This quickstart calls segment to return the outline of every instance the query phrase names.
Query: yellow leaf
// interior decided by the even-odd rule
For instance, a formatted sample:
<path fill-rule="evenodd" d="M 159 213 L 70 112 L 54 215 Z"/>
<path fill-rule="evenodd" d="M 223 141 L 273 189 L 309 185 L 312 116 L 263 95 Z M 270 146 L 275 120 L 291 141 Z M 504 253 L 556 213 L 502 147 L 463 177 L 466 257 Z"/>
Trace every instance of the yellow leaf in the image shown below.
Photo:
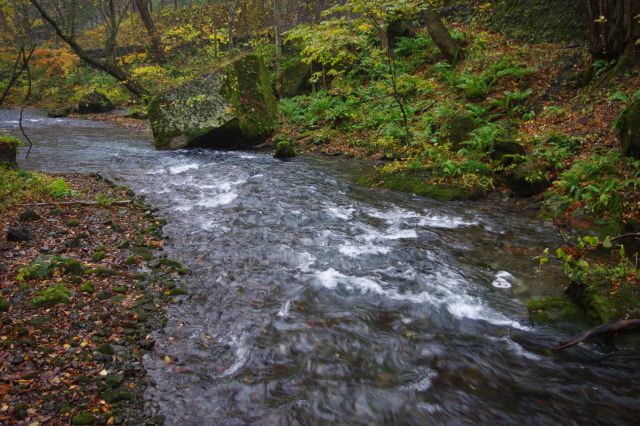
<path fill-rule="evenodd" d="M 170 362 L 171 364 L 171 358 L 167 355 L 165 355 L 163 359 L 165 363 L 169 364 Z"/>

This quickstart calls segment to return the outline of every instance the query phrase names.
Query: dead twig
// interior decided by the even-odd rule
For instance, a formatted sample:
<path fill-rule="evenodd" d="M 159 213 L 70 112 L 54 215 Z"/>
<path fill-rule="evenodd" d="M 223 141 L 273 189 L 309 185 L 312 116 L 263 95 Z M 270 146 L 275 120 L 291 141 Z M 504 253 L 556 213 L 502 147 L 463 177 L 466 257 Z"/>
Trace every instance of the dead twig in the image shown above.
<path fill-rule="evenodd" d="M 33 144 L 31 140 L 26 133 L 22 125 L 25 106 L 28 102 L 31 95 L 32 87 L 32 78 L 29 63 L 30 60 L 36 47 L 35 43 L 27 56 L 25 49 L 22 49 L 22 70 L 26 69 L 27 74 L 28 78 L 28 89 L 24 99 L 23 104 L 20 111 L 19 123 L 19 127 L 22 134 L 29 144 L 29 148 L 26 154 L 25 158 L 28 158 L 29 155 L 33 146 Z"/>
<path fill-rule="evenodd" d="M 609 240 L 614 241 L 621 239 L 628 238 L 640 238 L 640 233 L 626 233 L 628 234 L 624 234 L 613 237 Z"/>
<path fill-rule="evenodd" d="M 628 330 L 640 327 L 640 319 L 627 319 L 625 320 L 621 320 L 611 323 L 598 326 L 584 331 L 574 336 L 566 342 L 561 343 L 556 349 L 561 350 L 565 349 L 583 342 L 589 339 L 605 334 L 615 333 L 621 331 Z"/>

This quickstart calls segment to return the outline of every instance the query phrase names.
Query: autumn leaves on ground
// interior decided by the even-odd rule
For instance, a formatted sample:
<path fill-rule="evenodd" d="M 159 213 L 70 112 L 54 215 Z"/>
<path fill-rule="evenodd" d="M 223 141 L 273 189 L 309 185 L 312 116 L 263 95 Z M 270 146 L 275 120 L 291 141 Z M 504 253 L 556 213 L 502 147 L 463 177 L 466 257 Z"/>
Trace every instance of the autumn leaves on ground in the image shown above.
<path fill-rule="evenodd" d="M 163 325 L 162 306 L 186 292 L 175 285 L 179 276 L 188 272 L 177 262 L 158 256 L 163 245 L 160 222 L 125 188 L 115 187 L 99 178 L 82 175 L 49 176 L 3 167 L 0 171 L 0 189 L 1 193 L 0 227 L 7 238 L 0 243 L 0 289 L 0 424 L 23 421 L 27 424 L 122 424 L 162 423 L 162 419 L 144 411 L 143 396 L 145 376 L 141 363 L 144 352 L 152 349 L 154 344 L 149 333 Z"/>

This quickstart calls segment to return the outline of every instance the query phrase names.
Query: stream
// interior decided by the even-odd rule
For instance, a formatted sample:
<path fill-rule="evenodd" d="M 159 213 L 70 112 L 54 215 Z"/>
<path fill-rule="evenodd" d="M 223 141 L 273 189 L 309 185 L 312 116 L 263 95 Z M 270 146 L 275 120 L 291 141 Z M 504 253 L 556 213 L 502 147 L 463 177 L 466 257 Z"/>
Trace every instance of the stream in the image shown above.
<path fill-rule="evenodd" d="M 167 254 L 192 270 L 185 283 L 190 294 L 168 308 L 168 325 L 156 334 L 156 347 L 144 360 L 151 382 L 146 396 L 166 419 L 166 425 L 465 424 L 637 424 L 640 414 L 640 366 L 638 354 L 630 351 L 605 352 L 595 345 L 584 345 L 561 353 L 552 348 L 574 330 L 534 326 L 527 320 L 526 301 L 537 295 L 553 293 L 563 278 L 552 266 L 537 274 L 533 258 L 545 247 L 555 247 L 560 241 L 552 228 L 537 217 L 496 201 L 442 203 L 408 194 L 364 188 L 353 183 L 354 163 L 331 158 L 307 157 L 282 162 L 263 152 L 227 152 L 207 150 L 155 151 L 149 137 L 108 123 L 71 119 L 51 119 L 36 111 L 28 111 L 24 125 L 35 144 L 29 159 L 18 160 L 26 168 L 52 172 L 97 172 L 131 188 L 166 218 Z M 17 135 L 18 111 L 0 110 L 0 127 Z M 163 362 L 165 354 L 174 360 L 170 366 Z"/>

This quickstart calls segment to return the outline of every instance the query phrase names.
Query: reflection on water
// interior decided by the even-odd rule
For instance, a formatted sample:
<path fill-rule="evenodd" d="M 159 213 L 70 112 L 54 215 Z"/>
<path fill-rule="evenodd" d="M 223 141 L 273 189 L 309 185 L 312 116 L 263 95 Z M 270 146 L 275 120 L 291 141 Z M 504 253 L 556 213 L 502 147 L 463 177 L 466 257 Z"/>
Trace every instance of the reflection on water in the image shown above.
<path fill-rule="evenodd" d="M 539 220 L 496 207 L 493 203 L 440 203 L 407 194 L 376 191 L 354 186 L 345 177 L 351 164 L 319 159 L 299 159 L 283 163 L 263 153 L 204 151 L 155 152 L 148 138 L 108 124 L 68 119 L 48 119 L 31 112 L 26 127 L 36 143 L 30 159 L 21 161 L 23 166 L 50 171 L 97 171 L 125 183 L 147 198 L 169 222 L 165 230 L 172 242 L 166 250 L 194 272 L 189 278 L 190 296 L 181 304 L 169 308 L 169 324 L 157 336 L 156 350 L 145 359 L 153 384 L 147 391 L 171 425 L 232 424 L 352 424 L 529 423 L 633 423 L 640 412 L 638 355 L 634 353 L 603 354 L 594 345 L 559 353 L 549 349 L 564 336 L 554 329 L 534 327 L 526 320 L 525 300 L 556 286 L 560 277 L 551 270 L 537 276 L 531 260 L 535 250 L 555 243 L 554 234 Z M 1 111 L 2 126 L 16 131 L 16 112 Z M 165 354 L 177 362 L 170 368 L 161 361 Z"/>

